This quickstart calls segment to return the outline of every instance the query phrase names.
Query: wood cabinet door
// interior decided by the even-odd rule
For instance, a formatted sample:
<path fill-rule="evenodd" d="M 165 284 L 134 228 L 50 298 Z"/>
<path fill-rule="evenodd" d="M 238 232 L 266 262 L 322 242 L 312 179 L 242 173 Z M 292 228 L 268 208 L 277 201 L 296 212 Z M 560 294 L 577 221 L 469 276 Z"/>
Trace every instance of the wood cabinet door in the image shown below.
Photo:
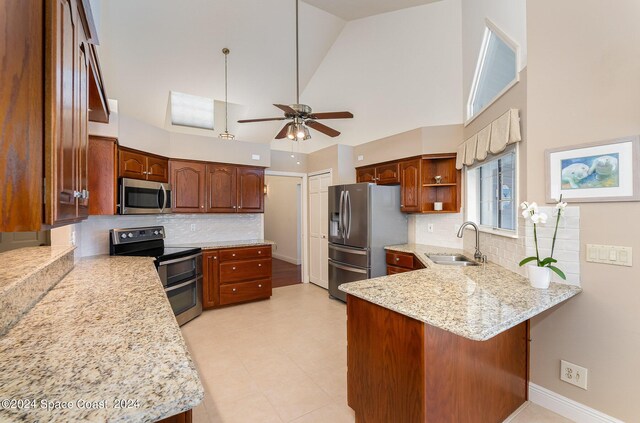
<path fill-rule="evenodd" d="M 89 140 L 88 159 L 88 166 L 91 170 L 88 176 L 88 183 L 90 195 L 89 208 L 89 215 L 112 215 L 116 214 L 117 195 L 117 150 L 116 139 L 91 136 Z"/>
<path fill-rule="evenodd" d="M 146 179 L 152 181 L 163 182 L 167 183 L 169 178 L 168 163 L 168 159 L 158 158 L 159 157 L 148 156 L 146 159 Z"/>
<path fill-rule="evenodd" d="M 79 25 L 79 32 L 81 41 L 79 51 L 77 86 L 77 100 L 78 98 L 77 123 L 78 146 L 77 149 L 77 172 L 78 190 L 80 194 L 78 198 L 78 216 L 86 218 L 89 214 L 90 192 L 88 184 L 88 148 L 89 139 L 88 135 L 89 81 L 89 70 L 88 45 L 85 41 L 85 37 L 81 25 Z"/>
<path fill-rule="evenodd" d="M 207 189 L 207 200 L 206 213 L 232 213 L 236 212 L 237 206 L 237 191 L 236 186 L 237 180 L 236 167 L 229 165 L 212 163 L 206 165 Z"/>
<path fill-rule="evenodd" d="M 357 169 L 357 181 L 358 183 L 365 182 L 370 182 L 375 183 L 376 181 L 376 168 L 372 166 L 372 167 L 363 168 Z"/>
<path fill-rule="evenodd" d="M 203 252 L 203 260 L 204 264 L 203 273 L 203 306 L 205 309 L 214 307 L 219 304 L 219 250 L 214 250 L 212 251 L 207 251 Z"/>
<path fill-rule="evenodd" d="M 399 164 L 397 163 L 393 163 L 389 164 L 383 165 L 375 167 L 376 183 L 380 185 L 396 185 L 400 183 Z"/>
<path fill-rule="evenodd" d="M 264 211 L 264 169 L 258 168 L 239 167 L 237 170 L 237 198 L 238 204 L 237 211 L 241 213 L 260 213 Z"/>
<path fill-rule="evenodd" d="M 1 7 L 0 30 L 3 45 L 0 55 L 0 89 L 2 93 L 0 97 L 0 173 L 0 235 L 18 231 L 38 231 L 42 225 L 43 131 L 43 94 L 44 90 L 43 65 L 44 50 L 43 43 L 43 2 L 16 0 L 4 0 Z"/>
<path fill-rule="evenodd" d="M 401 211 L 406 212 L 420 212 L 421 208 L 420 198 L 421 186 L 420 167 L 421 163 L 421 159 L 408 160 L 400 163 L 400 174 L 401 196 Z"/>
<path fill-rule="evenodd" d="M 170 168 L 173 203 L 172 208 L 173 212 L 198 213 L 204 212 L 205 202 L 205 177 L 206 167 L 204 163 L 180 161 L 170 161 Z"/>
<path fill-rule="evenodd" d="M 48 58 L 47 69 L 51 92 L 47 96 L 46 100 L 51 113 L 46 115 L 47 125 L 52 132 L 50 138 L 46 142 L 46 155 L 49 159 L 47 165 L 51 168 L 47 173 L 54 179 L 48 196 L 51 206 L 45 219 L 46 223 L 54 224 L 75 219 L 77 215 L 77 193 L 76 168 L 78 135 L 75 128 L 77 111 L 76 79 L 78 63 L 78 18 L 75 0 L 55 0 L 48 5 L 51 7 L 52 33 L 47 45 L 47 54 Z"/>
<path fill-rule="evenodd" d="M 146 170 L 147 166 L 146 162 L 147 158 L 145 155 L 139 153 L 126 150 L 119 150 L 119 176 L 122 177 L 137 179 L 146 179 Z"/>

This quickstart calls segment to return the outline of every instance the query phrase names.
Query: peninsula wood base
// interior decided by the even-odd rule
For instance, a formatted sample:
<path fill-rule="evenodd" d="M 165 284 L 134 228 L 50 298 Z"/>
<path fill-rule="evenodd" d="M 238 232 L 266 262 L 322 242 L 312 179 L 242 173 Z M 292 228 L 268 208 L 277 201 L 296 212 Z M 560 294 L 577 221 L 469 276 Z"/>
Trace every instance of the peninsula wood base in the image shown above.
<path fill-rule="evenodd" d="M 423 422 L 428 423 L 500 423 L 527 400 L 529 346 L 528 339 L 529 321 L 524 322 L 486 341 L 473 341 L 416 320 L 348 294 L 347 303 L 348 374 L 348 405 L 355 411 L 357 423 Z"/>

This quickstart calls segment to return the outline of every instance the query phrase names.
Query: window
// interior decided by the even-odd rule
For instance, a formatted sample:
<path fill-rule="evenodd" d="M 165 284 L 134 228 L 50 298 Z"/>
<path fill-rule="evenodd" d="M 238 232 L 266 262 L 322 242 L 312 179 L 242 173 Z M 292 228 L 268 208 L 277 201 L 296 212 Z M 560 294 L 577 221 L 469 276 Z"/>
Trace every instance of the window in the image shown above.
<path fill-rule="evenodd" d="M 518 80 L 517 64 L 518 58 L 518 47 L 488 21 L 484 36 L 467 105 L 467 116 L 469 120 L 476 116 L 496 99 Z"/>
<path fill-rule="evenodd" d="M 494 230 L 512 231 L 515 236 L 517 221 L 517 202 L 516 189 L 517 185 L 516 170 L 517 157 L 515 147 L 511 147 L 504 153 L 498 156 L 488 158 L 480 164 L 467 169 L 467 191 L 468 219 L 477 223 L 486 230 Z"/>
<path fill-rule="evenodd" d="M 214 100 L 210 98 L 201 97 L 173 91 L 170 91 L 170 114 L 171 124 L 176 125 L 210 130 L 214 130 Z"/>

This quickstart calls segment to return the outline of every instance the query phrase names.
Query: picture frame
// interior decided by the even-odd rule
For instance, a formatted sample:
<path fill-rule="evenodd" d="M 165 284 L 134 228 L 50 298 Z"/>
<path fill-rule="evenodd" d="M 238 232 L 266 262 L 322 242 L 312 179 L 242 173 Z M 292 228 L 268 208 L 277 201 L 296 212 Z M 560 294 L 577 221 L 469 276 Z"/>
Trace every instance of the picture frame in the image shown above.
<path fill-rule="evenodd" d="M 575 203 L 584 202 L 605 202 L 640 201 L 640 136 L 631 136 L 615 139 L 545 150 L 546 202 L 551 203 L 557 202 L 561 194 L 564 201 Z"/>

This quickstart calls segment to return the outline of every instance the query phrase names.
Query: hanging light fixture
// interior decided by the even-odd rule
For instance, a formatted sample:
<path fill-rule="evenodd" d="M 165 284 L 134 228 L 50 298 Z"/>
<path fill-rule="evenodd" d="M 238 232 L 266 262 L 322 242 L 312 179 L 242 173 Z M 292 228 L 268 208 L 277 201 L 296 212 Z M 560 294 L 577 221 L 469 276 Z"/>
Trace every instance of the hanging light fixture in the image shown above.
<path fill-rule="evenodd" d="M 223 48 L 222 52 L 225 56 L 225 131 L 219 134 L 219 138 L 227 140 L 233 140 L 236 136 L 228 132 L 228 55 L 231 51 L 227 48 Z"/>

